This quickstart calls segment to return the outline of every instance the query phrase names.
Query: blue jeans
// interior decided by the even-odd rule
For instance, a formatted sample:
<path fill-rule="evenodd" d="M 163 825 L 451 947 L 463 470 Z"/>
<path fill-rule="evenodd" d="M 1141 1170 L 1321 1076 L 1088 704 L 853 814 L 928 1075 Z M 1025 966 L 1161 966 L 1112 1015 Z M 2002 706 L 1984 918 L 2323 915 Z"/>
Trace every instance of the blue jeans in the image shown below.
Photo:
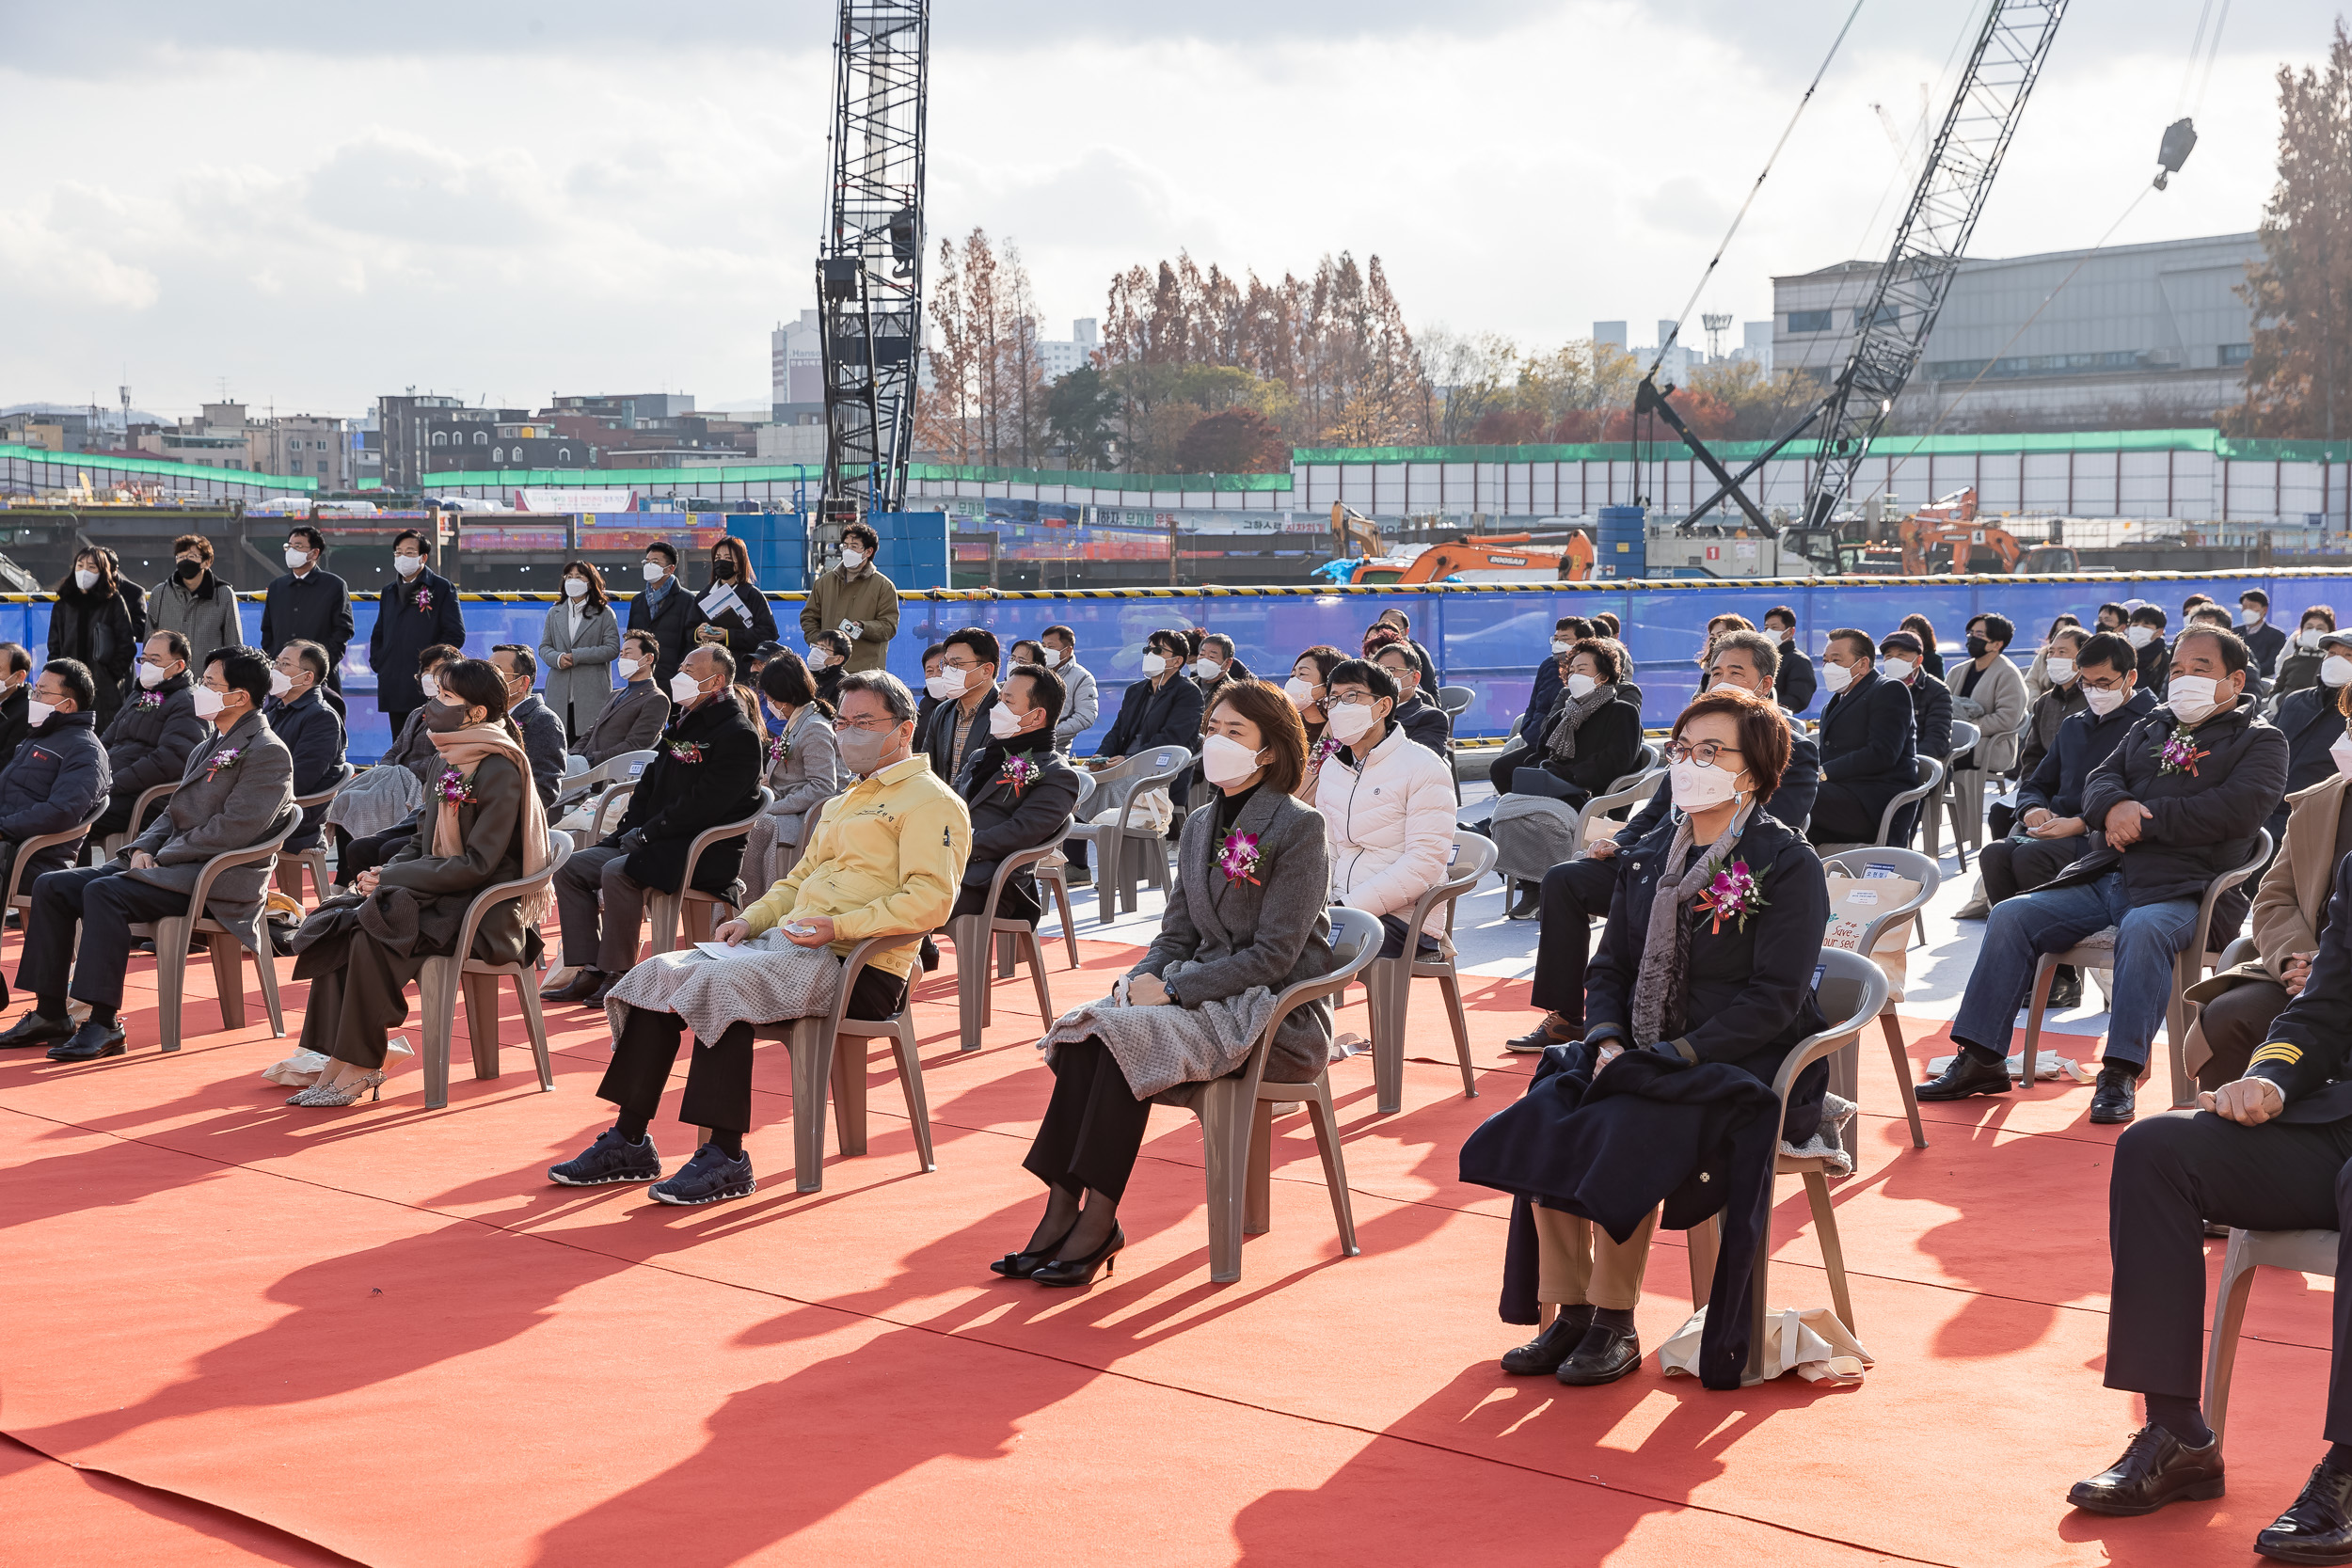
<path fill-rule="evenodd" d="M 2176 957 L 2191 939 L 2199 907 L 2196 899 L 2179 898 L 2134 908 L 2119 870 L 2090 884 L 2035 891 L 1996 904 L 1951 1032 L 1956 1041 L 2007 1053 L 2016 1013 L 2026 1004 L 2039 955 L 2062 951 L 2108 926 L 2117 927 L 2111 1012 L 2104 1060 L 2141 1067 L 2170 999 Z"/>

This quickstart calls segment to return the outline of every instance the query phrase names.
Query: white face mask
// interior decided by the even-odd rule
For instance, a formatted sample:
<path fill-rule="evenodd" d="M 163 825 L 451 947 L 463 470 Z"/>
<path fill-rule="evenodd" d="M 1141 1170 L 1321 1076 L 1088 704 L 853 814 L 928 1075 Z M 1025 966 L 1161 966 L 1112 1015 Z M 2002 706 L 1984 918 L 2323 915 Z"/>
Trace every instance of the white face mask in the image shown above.
<path fill-rule="evenodd" d="M 946 701 L 959 698 L 965 690 L 965 679 L 962 672 L 952 667 L 943 667 L 940 673 L 927 677 L 925 685 L 928 694 L 936 700 Z"/>
<path fill-rule="evenodd" d="M 843 568 L 853 571 L 864 565 L 867 558 L 866 554 L 864 550 L 850 546 L 844 546 L 839 553 Z"/>
<path fill-rule="evenodd" d="M 1899 657 L 1887 657 L 1880 666 L 1882 673 L 1890 680 L 1899 683 L 1907 680 L 1918 667 L 1915 661 Z"/>
<path fill-rule="evenodd" d="M 2352 777 L 2352 733 L 2339 737 L 2329 750 L 2329 755 L 2340 773 Z"/>
<path fill-rule="evenodd" d="M 811 649 L 806 657 L 805 663 L 812 672 L 821 671 L 831 664 L 831 656 L 829 652 L 821 649 Z"/>
<path fill-rule="evenodd" d="M 98 580 L 99 575 L 96 571 L 87 569 L 76 569 L 73 575 L 76 585 L 81 591 L 87 592 L 95 586 Z"/>
<path fill-rule="evenodd" d="M 634 679 L 644 666 L 637 660 L 623 658 L 615 660 L 615 668 L 625 682 Z"/>
<path fill-rule="evenodd" d="M 1329 732 L 1344 745 L 1352 745 L 1371 729 L 1376 721 L 1371 705 L 1347 703 L 1332 705 L 1328 721 Z"/>
<path fill-rule="evenodd" d="M 2134 626 L 2127 628 L 2125 635 L 2128 641 L 2135 649 L 2146 647 L 2154 637 L 2153 628 L 2144 626 Z"/>
<path fill-rule="evenodd" d="M 2305 650 L 2315 651 L 2319 648 L 2320 639 L 2328 634 L 2324 629 L 2308 629 L 2299 633 L 2296 641 Z"/>
<path fill-rule="evenodd" d="M 2125 689 L 2101 689 L 2085 686 L 2082 690 L 2090 711 L 2102 717 L 2113 711 L 2126 701 L 2131 693 Z"/>
<path fill-rule="evenodd" d="M 1204 657 L 1196 660 L 1193 666 L 1193 673 L 1198 679 L 1207 681 L 1216 679 L 1223 673 L 1223 666 L 1216 659 Z"/>
<path fill-rule="evenodd" d="M 1720 766 L 1702 768 L 1692 759 L 1670 764 L 1669 770 L 1673 804 L 1687 814 L 1718 806 L 1730 800 L 1738 793 L 1737 782 L 1739 775 Z"/>
<path fill-rule="evenodd" d="M 216 718 L 225 707 L 225 697 L 208 687 L 199 686 L 194 692 L 194 709 L 199 717 L 210 720 Z"/>
<path fill-rule="evenodd" d="M 1221 786 L 1236 784 L 1260 768 L 1256 752 L 1221 734 L 1211 734 L 1204 741 L 1201 756 L 1203 775 L 1211 784 Z"/>
<path fill-rule="evenodd" d="M 290 569 L 298 570 L 304 567 L 310 561 L 310 551 L 289 546 L 283 552 L 283 559 Z"/>
<path fill-rule="evenodd" d="M 1841 692 L 1851 684 L 1852 677 L 1851 666 L 1824 662 L 1820 671 L 1820 682 L 1833 695 Z"/>
<path fill-rule="evenodd" d="M 990 709 L 989 719 L 991 735 L 997 739 L 1007 739 L 1020 733 L 1026 713 L 1016 713 L 1001 701 Z"/>
<path fill-rule="evenodd" d="M 2172 677 L 2166 689 L 2166 702 L 2179 720 L 2189 724 L 2198 723 L 2217 710 L 2221 705 L 2220 682 L 2209 677 L 2188 675 Z"/>
<path fill-rule="evenodd" d="M 675 701 L 681 705 L 691 702 L 701 694 L 700 685 L 690 673 L 680 670 L 671 677 L 670 691 Z"/>
<path fill-rule="evenodd" d="M 1141 673 L 1148 677 L 1157 677 L 1167 670 L 1168 661 L 1163 656 L 1153 653 L 1148 653 L 1141 657 L 1140 664 Z"/>
<path fill-rule="evenodd" d="M 2242 610 L 2243 624 L 2249 627 L 2260 626 L 2265 618 L 2265 611 L 2257 608 L 2248 607 Z"/>
<path fill-rule="evenodd" d="M 2339 653 L 2331 653 L 2323 660 L 2319 673 L 2322 682 L 2328 687 L 2341 687 L 2352 681 L 2352 659 Z"/>
<path fill-rule="evenodd" d="M 1311 705 L 1314 689 L 1313 685 L 1294 675 L 1284 685 L 1285 693 L 1295 705 L 1303 708 Z"/>
<path fill-rule="evenodd" d="M 2051 657 L 2045 662 L 2045 674 L 2055 684 L 2063 684 L 2074 679 L 2075 673 L 2074 659 L 2063 657 Z"/>
<path fill-rule="evenodd" d="M 28 699 L 27 709 L 27 721 L 30 728 L 38 728 L 44 724 L 56 711 L 56 705 L 34 699 Z"/>
<path fill-rule="evenodd" d="M 439 691 L 437 680 L 431 671 L 420 673 L 418 679 L 421 692 L 425 700 L 430 701 L 437 698 Z"/>
<path fill-rule="evenodd" d="M 567 596 L 576 599 L 586 597 L 589 586 L 586 580 L 577 578 L 565 578 L 564 591 Z"/>
<path fill-rule="evenodd" d="M 1556 657 L 1567 655 L 1574 644 L 1568 640 L 1561 638 L 1554 638 L 1550 643 L 1551 652 Z"/>
<path fill-rule="evenodd" d="M 396 555 L 393 559 L 393 565 L 396 572 L 402 578 L 412 578 L 423 569 L 425 563 L 421 556 L 405 555 Z"/>
<path fill-rule="evenodd" d="M 643 563 L 642 571 L 644 581 L 649 585 L 658 584 L 667 574 L 668 567 L 661 562 L 655 561 L 647 561 Z"/>
<path fill-rule="evenodd" d="M 1058 648 L 1049 647 L 1044 650 L 1046 665 L 1050 668 L 1058 669 L 1070 659 L 1071 654 Z"/>
<path fill-rule="evenodd" d="M 283 698 L 291 689 L 293 684 L 292 679 L 284 671 L 272 669 L 270 684 L 271 695 Z"/>
<path fill-rule="evenodd" d="M 1580 672 L 1568 675 L 1565 684 L 1565 692 L 1572 699 L 1580 701 L 1595 689 L 1596 682 L 1593 676 Z"/>
<path fill-rule="evenodd" d="M 168 678 L 162 667 L 143 659 L 137 666 L 136 673 L 139 684 L 144 689 L 151 689 Z"/>

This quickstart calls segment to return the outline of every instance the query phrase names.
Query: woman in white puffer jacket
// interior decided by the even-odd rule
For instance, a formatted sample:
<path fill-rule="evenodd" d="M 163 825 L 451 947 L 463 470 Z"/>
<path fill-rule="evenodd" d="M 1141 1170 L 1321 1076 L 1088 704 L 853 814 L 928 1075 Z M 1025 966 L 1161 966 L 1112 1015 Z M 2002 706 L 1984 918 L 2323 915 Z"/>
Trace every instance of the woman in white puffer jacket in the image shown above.
<path fill-rule="evenodd" d="M 1333 901 L 1380 916 L 1387 932 L 1383 958 L 1405 953 L 1406 921 L 1420 896 L 1445 879 L 1456 830 L 1456 803 L 1447 761 L 1415 742 L 1388 719 L 1397 701 L 1397 687 L 1388 672 L 1359 659 L 1336 666 L 1328 677 L 1328 734 L 1343 744 L 1320 772 L 1314 800 L 1330 832 Z M 1437 949 L 1444 943 L 1444 914 L 1434 908 L 1424 924 L 1423 946 Z"/>

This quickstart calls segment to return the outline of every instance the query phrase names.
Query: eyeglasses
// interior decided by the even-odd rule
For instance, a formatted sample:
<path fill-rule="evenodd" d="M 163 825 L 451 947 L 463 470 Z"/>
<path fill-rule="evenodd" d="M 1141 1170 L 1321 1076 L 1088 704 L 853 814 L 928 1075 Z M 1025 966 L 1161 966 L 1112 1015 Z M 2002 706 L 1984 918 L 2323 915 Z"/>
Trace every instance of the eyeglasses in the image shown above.
<path fill-rule="evenodd" d="M 883 733 L 897 728 L 903 721 L 886 716 L 854 718 L 844 716 L 838 720 L 838 724 L 866 733 Z"/>
<path fill-rule="evenodd" d="M 1668 743 L 1664 749 L 1664 754 L 1670 763 L 1689 761 L 1703 768 L 1714 767 L 1720 756 L 1728 755 L 1736 758 L 1743 754 L 1739 748 L 1712 740 L 1691 743 L 1676 740 Z"/>
<path fill-rule="evenodd" d="M 1340 705 L 1361 706 L 1368 706 L 1380 699 L 1368 692 L 1360 691 L 1351 691 L 1343 694 L 1336 693 L 1332 695 L 1331 701 Z"/>

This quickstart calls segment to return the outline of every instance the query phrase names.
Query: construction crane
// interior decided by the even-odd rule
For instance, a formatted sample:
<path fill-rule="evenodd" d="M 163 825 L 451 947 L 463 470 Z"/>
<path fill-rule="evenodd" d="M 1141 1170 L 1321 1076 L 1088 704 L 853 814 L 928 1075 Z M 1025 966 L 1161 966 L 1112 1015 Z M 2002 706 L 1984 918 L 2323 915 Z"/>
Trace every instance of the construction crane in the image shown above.
<path fill-rule="evenodd" d="M 1855 337 L 1847 362 L 1821 401 L 1738 473 L 1731 473 L 1666 401 L 1676 388 L 1645 379 L 1637 389 L 1635 410 L 1662 419 L 1715 479 L 1719 487 L 1675 526 L 1686 533 L 1728 498 L 1740 509 L 1750 529 L 1778 533 L 1743 487 L 1783 448 L 1811 430 L 1819 442 L 1803 513 L 1791 543 L 1827 573 L 1840 570 L 1835 523 L 1857 471 L 1919 360 L 2063 15 L 2068 0 L 1993 0 L 1883 265 L 1879 268 L 1869 294 L 1854 314 Z"/>
<path fill-rule="evenodd" d="M 839 541 L 842 526 L 865 515 L 903 509 L 922 335 L 921 307 L 929 0 L 841 0 L 834 42 L 834 86 L 830 144 L 832 188 L 817 268 L 827 435 L 819 524 L 811 533 L 812 571 Z"/>

